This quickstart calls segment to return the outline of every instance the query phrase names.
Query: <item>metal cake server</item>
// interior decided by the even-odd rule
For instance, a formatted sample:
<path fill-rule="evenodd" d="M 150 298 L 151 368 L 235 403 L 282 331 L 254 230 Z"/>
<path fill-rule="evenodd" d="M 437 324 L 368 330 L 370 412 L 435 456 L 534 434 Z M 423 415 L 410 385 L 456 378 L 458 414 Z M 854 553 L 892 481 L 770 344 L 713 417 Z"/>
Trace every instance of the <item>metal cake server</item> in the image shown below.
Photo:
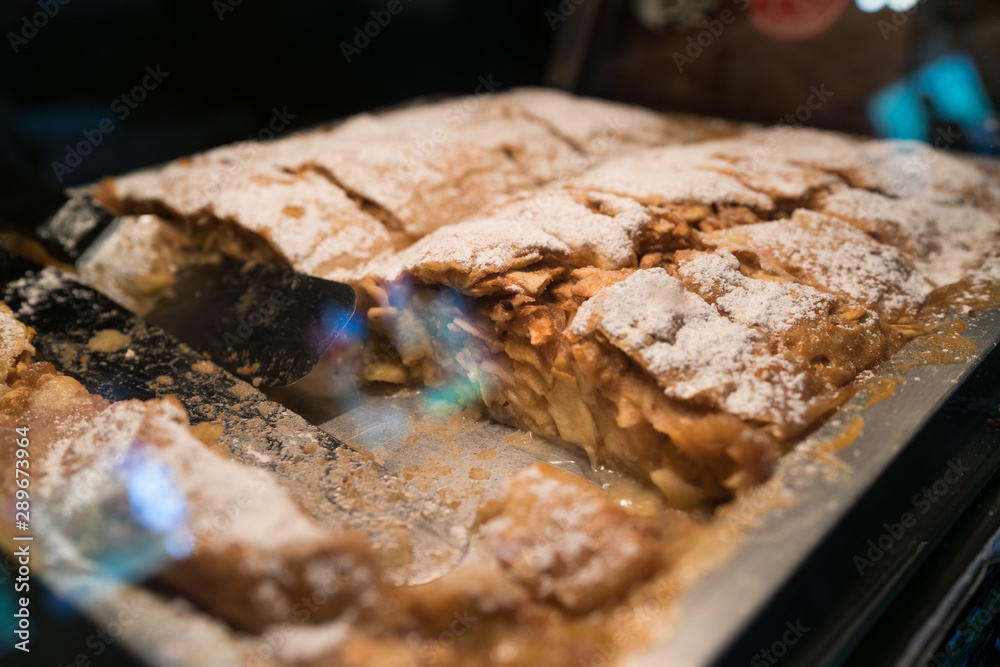
<path fill-rule="evenodd" d="M 206 353 L 224 369 L 267 388 L 292 384 L 307 374 L 318 362 L 355 311 L 355 293 L 348 285 L 242 260 L 223 258 L 179 269 L 173 283 L 146 318 L 197 350 Z M 54 259 L 72 265 L 114 233 L 116 217 L 85 194 L 68 195 L 10 166 L 0 163 L 0 221 L 39 242 Z"/>

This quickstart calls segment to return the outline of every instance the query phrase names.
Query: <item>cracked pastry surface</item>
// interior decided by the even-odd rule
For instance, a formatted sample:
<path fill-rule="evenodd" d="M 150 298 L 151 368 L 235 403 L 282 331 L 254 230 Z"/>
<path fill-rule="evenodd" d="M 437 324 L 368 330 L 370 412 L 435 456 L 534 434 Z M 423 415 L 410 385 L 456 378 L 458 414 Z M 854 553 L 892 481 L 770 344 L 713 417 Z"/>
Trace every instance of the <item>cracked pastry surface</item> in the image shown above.
<path fill-rule="evenodd" d="M 164 167 L 106 180 L 97 193 L 102 202 L 117 212 L 158 213 L 186 226 L 203 244 L 220 246 L 236 254 L 258 253 L 262 259 L 287 262 L 319 276 L 344 277 L 363 259 L 374 257 L 394 242 L 404 245 L 439 227 L 453 223 L 502 198 L 546 183 L 563 181 L 603 157 L 637 146 L 679 143 L 732 132 L 732 124 L 662 116 L 642 109 L 592 100 L 578 107 L 576 98 L 557 91 L 524 89 L 492 96 L 463 98 L 352 117 L 344 122 L 270 142 L 234 144 L 175 161 Z M 556 120 L 567 106 L 574 107 L 573 121 L 567 125 Z"/>

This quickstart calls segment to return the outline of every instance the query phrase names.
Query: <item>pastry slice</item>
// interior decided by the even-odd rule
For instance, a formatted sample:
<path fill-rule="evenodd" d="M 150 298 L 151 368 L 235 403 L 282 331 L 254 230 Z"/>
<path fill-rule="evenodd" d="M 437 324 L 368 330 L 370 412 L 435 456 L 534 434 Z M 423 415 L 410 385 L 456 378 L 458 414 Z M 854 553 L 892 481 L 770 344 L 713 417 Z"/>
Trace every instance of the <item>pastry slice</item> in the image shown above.
<path fill-rule="evenodd" d="M 330 277 L 352 269 L 376 255 L 394 247 L 392 235 L 382 222 L 360 209 L 344 191 L 316 172 L 308 171 L 298 174 L 288 173 L 263 160 L 264 148 L 248 144 L 220 149 L 171 163 L 164 168 L 136 173 L 124 179 L 105 181 L 95 195 L 116 213 L 156 214 L 182 233 L 194 247 L 283 266 L 296 266 L 317 276 Z"/>
<path fill-rule="evenodd" d="M 381 578 L 372 554 L 363 536 L 328 532 L 306 515 L 268 474 L 227 461 L 190 431 L 184 409 L 174 400 L 126 401 L 110 405 L 46 362 L 31 363 L 30 331 L 14 319 L 8 307 L 0 306 L 0 436 L 12 444 L 23 436 L 16 429 L 28 427 L 32 527 L 45 564 L 52 575 L 144 579 L 155 578 L 244 630 L 258 631 L 301 614 L 300 602 L 321 589 L 325 593 L 308 616 L 314 624 L 373 604 L 381 597 Z M 14 499 L 18 486 L 16 447 L 5 447 L 0 454 L 0 491 L 9 510 L 0 520 L 5 544 L 12 544 Z"/>
<path fill-rule="evenodd" d="M 1000 216 L 961 201 L 941 202 L 924 196 L 896 198 L 861 189 L 845 188 L 832 191 L 821 199 L 822 212 L 840 217 L 875 239 L 897 247 L 931 283 L 937 286 L 945 286 L 961 280 L 964 274 L 979 264 L 995 248 L 1000 232 Z"/>
<path fill-rule="evenodd" d="M 674 505 L 687 507 L 722 498 L 765 477 L 790 440 L 848 396 L 845 389 L 862 370 L 875 366 L 898 347 L 901 338 L 885 327 L 876 312 L 856 299 L 797 283 L 787 272 L 742 263 L 733 253 L 675 249 L 698 239 L 673 213 L 605 193 L 570 190 L 526 198 L 491 210 L 482 217 L 436 231 L 404 251 L 368 265 L 361 287 L 372 344 L 366 379 L 456 386 L 461 395 L 483 401 L 489 413 L 499 420 L 585 447 L 595 464 L 628 470 L 655 482 Z M 390 360 L 378 350 L 394 350 Z"/>

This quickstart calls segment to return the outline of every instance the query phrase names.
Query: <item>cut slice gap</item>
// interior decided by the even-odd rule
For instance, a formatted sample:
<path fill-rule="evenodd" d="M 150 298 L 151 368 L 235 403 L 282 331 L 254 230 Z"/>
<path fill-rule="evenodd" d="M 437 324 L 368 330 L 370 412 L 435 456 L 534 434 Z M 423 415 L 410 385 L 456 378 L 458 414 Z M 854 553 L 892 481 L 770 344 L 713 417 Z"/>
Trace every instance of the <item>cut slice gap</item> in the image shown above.
<path fill-rule="evenodd" d="M 348 187 L 342 182 L 327 168 L 319 165 L 308 164 L 301 167 L 299 171 L 310 171 L 315 172 L 346 193 L 357 205 L 358 209 L 380 220 L 389 232 L 410 238 L 404 231 L 404 226 L 400 220 L 387 209 L 372 199 Z"/>

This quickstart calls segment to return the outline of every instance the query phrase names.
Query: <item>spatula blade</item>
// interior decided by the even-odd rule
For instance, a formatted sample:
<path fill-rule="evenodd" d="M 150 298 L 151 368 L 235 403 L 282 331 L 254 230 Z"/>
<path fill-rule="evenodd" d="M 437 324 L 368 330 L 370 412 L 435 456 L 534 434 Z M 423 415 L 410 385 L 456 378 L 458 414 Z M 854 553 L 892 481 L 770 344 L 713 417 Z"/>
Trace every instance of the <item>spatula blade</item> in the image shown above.
<path fill-rule="evenodd" d="M 355 293 L 348 285 L 252 262 L 224 258 L 216 262 L 191 265 L 178 270 L 173 284 L 145 318 L 195 349 L 207 353 L 218 365 L 258 386 L 281 387 L 294 383 L 311 371 L 355 312 Z"/>

